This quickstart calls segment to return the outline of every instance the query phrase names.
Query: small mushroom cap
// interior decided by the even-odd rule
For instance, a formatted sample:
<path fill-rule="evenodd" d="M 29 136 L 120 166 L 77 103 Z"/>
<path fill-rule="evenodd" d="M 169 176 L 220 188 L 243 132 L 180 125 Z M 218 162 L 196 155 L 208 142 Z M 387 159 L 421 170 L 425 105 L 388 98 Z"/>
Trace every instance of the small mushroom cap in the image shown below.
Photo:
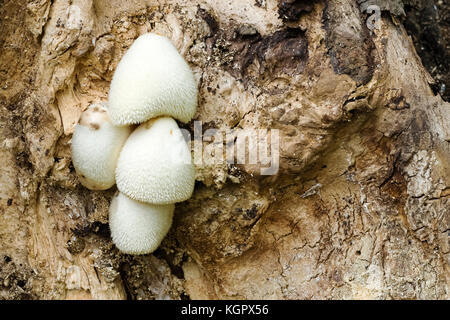
<path fill-rule="evenodd" d="M 72 141 L 72 161 L 77 174 L 82 185 L 91 190 L 105 190 L 111 187 L 115 184 L 115 171 L 118 157 L 121 149 L 130 133 L 129 127 L 116 127 L 112 125 L 109 119 L 106 106 L 99 104 L 91 104 L 82 114 L 73 134 Z"/>
<path fill-rule="evenodd" d="M 197 85 L 191 69 L 168 38 L 151 33 L 146 33 L 137 38 L 122 58 L 116 69 L 110 86 L 109 97 L 109 115 L 114 125 L 122 125 L 137 124 L 159 116 L 170 116 L 183 122 L 189 122 L 195 114 L 197 105 Z"/>
<path fill-rule="evenodd" d="M 156 250 L 171 227 L 174 209 L 174 204 L 164 205 L 155 205 L 139 202 L 131 199 L 120 193 L 113 198 L 110 206 L 109 215 L 109 225 L 113 242 L 120 251 L 129 254 L 145 254 L 150 253 Z"/>
<path fill-rule="evenodd" d="M 123 148 L 119 157 L 116 172 L 116 180 L 119 191 L 136 200 L 156 204 L 165 204 L 183 201 L 191 197 L 194 188 L 195 178 L 195 170 L 192 162 L 190 150 L 184 138 L 182 133 L 174 119 L 167 117 L 153 119 L 141 125 L 130 135 Z"/>

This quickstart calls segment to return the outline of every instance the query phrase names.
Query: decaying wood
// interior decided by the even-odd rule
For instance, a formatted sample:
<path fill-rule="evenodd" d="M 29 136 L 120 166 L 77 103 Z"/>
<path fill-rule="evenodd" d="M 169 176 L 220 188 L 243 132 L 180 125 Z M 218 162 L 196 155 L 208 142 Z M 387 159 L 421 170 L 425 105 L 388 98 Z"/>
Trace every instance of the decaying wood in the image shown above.
<path fill-rule="evenodd" d="M 239 0 L 225 1 L 149 0 L 135 1 L 65 0 L 5 1 L 0 2 L 1 35 L 0 64 L 0 187 L 0 297 L 7 299 L 160 299 L 164 298 L 311 299 L 449 299 L 450 107 L 431 87 L 436 82 L 425 69 L 402 23 L 404 9 L 400 1 L 374 1 L 384 10 L 376 30 L 367 29 L 367 14 L 360 9 L 369 1 L 343 0 L 311 1 Z M 116 189 L 95 193 L 80 186 L 71 163 L 70 138 L 80 114 L 91 102 L 106 101 L 109 84 L 118 61 L 137 36 L 150 30 L 169 37 L 191 66 L 199 84 L 199 108 L 196 117 L 206 128 L 270 128 L 280 130 L 280 172 L 274 176 L 261 176 L 255 166 L 218 164 L 197 166 L 197 185 L 192 199 L 177 205 L 175 223 L 160 249 L 148 256 L 121 255 L 111 243 L 107 222 L 109 202 Z M 194 130 L 192 122 L 184 127 Z"/>

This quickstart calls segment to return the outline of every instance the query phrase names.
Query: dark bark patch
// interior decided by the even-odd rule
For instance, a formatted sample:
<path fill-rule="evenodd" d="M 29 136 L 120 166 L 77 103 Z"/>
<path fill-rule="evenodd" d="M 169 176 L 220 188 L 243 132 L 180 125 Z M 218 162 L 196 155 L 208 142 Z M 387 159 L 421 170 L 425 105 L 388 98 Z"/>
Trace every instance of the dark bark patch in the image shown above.
<path fill-rule="evenodd" d="M 216 62 L 238 79 L 242 79 L 245 85 L 251 77 L 255 78 L 265 78 L 264 73 L 270 73 L 272 78 L 278 76 L 285 74 L 291 76 L 302 72 L 308 59 L 308 42 L 304 31 L 299 28 L 287 28 L 277 31 L 272 34 L 266 36 L 262 36 L 255 27 L 249 24 L 233 24 L 233 22 L 223 26 L 218 23 L 209 12 L 199 7 L 198 12 L 199 16 L 205 20 L 211 31 L 210 36 L 205 41 L 208 52 Z M 252 68 L 253 74 L 249 71 L 250 67 L 253 63 L 257 63 L 255 75 L 255 68 Z"/>
<path fill-rule="evenodd" d="M 288 28 L 276 32 L 271 35 L 263 37 L 258 33 L 252 34 L 244 34 L 236 33 L 234 37 L 229 40 L 230 46 L 223 48 L 224 52 L 232 53 L 232 58 L 229 63 L 225 62 L 223 65 L 225 69 L 238 78 L 241 77 L 246 82 L 250 76 L 249 67 L 257 61 L 258 65 L 256 77 L 262 76 L 266 73 L 278 75 L 284 74 L 291 75 L 302 73 L 308 58 L 308 43 L 303 30 L 292 28 Z"/>
<path fill-rule="evenodd" d="M 450 101 L 450 4 L 448 1 L 428 0 L 422 0 L 412 1 L 405 1 L 405 6 L 406 18 L 404 22 L 405 29 L 412 38 L 417 52 L 421 59 L 425 68 L 429 71 L 436 83 L 431 86 L 435 94 L 440 94 L 445 101 Z"/>
<path fill-rule="evenodd" d="M 0 300 L 28 300 L 38 298 L 32 293 L 33 271 L 29 267 L 22 264 L 14 262 L 12 258 L 8 256 L 4 256 L 4 258 L 0 260 Z"/>
<path fill-rule="evenodd" d="M 159 259 L 166 262 L 171 272 L 176 278 L 180 279 L 184 279 L 184 274 L 183 270 L 181 266 L 184 262 L 188 261 L 188 259 L 187 255 L 183 253 L 180 259 L 179 254 L 179 253 L 174 250 L 169 251 L 165 250 L 160 247 L 155 251 L 154 250 L 153 255 Z M 175 238 L 174 243 L 179 244 Z"/>
<path fill-rule="evenodd" d="M 407 197 L 407 187 L 406 182 L 400 171 L 394 166 L 392 175 L 384 182 L 380 188 L 381 192 L 381 196 L 384 202 L 391 204 L 391 207 L 397 209 L 392 213 L 401 216 L 399 217 L 405 216 L 404 209 Z"/>
<path fill-rule="evenodd" d="M 406 101 L 406 99 L 402 94 L 401 96 L 393 97 L 389 102 L 387 106 L 389 108 L 393 110 L 399 110 L 408 109 L 410 108 L 410 104 Z"/>
<path fill-rule="evenodd" d="M 16 162 L 17 166 L 26 170 L 31 173 L 35 172 L 34 171 L 33 165 L 30 159 L 30 155 L 28 150 L 24 150 L 16 154 Z"/>
<path fill-rule="evenodd" d="M 74 235 L 78 237 L 85 237 L 92 233 L 97 235 L 103 238 L 107 238 L 110 237 L 110 233 L 108 224 L 102 223 L 98 221 L 96 221 L 92 223 L 87 223 L 77 224 L 74 229 L 73 227 L 71 230 Z"/>
<path fill-rule="evenodd" d="M 324 10 L 323 17 L 323 22 L 326 33 L 326 43 L 332 66 L 336 74 L 347 74 L 360 85 L 366 84 L 372 79 L 374 68 L 374 60 L 373 55 L 374 45 L 362 15 L 359 10 L 358 6 L 354 3 L 350 2 L 343 4 L 335 0 L 329 0 Z"/>
<path fill-rule="evenodd" d="M 200 7 L 198 7 L 198 9 L 197 13 L 207 24 L 210 30 L 210 36 L 212 36 L 216 34 L 219 28 L 219 25 L 215 18 L 206 10 Z"/>
<path fill-rule="evenodd" d="M 280 0 L 278 4 L 278 10 L 279 18 L 286 22 L 295 22 L 300 18 L 302 14 L 312 12 L 315 1 L 307 0 Z"/>
<path fill-rule="evenodd" d="M 258 206 L 255 204 L 253 204 L 251 208 L 246 210 L 245 214 L 244 219 L 249 220 L 254 219 L 256 216 L 258 212 Z"/>
<path fill-rule="evenodd" d="M 75 236 L 74 236 L 69 240 L 67 242 L 67 248 L 69 252 L 73 255 L 76 255 L 80 253 L 84 250 L 85 246 L 85 241 L 83 238 Z"/>
<path fill-rule="evenodd" d="M 287 29 L 278 31 L 268 37 L 262 39 L 254 48 L 253 52 L 250 52 L 250 58 L 254 52 L 264 73 L 267 70 L 275 73 L 298 74 L 302 72 L 306 63 L 308 56 L 308 43 L 304 31 L 297 29 L 289 28 Z"/>
<path fill-rule="evenodd" d="M 402 0 L 357 0 L 358 5 L 359 4 L 361 12 L 366 12 L 368 7 L 372 5 L 376 5 L 377 6 L 383 11 L 387 11 L 396 16 L 403 16 L 406 14 L 405 13 Z"/>

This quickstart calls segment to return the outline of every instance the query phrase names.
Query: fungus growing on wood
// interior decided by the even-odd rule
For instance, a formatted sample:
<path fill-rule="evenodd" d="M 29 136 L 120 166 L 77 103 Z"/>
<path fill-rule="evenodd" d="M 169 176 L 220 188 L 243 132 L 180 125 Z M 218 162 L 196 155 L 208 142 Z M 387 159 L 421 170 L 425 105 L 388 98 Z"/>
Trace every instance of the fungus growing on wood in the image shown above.
<path fill-rule="evenodd" d="M 109 114 L 113 123 L 119 126 L 133 124 L 138 124 L 159 116 L 170 116 L 185 123 L 190 121 L 196 112 L 197 102 L 197 85 L 193 74 L 189 66 L 168 38 L 151 33 L 147 33 L 140 36 L 131 46 L 120 61 L 115 71 L 111 84 L 109 94 Z"/>
<path fill-rule="evenodd" d="M 72 141 L 72 161 L 77 174 L 82 185 L 92 190 L 105 190 L 111 187 L 115 184 L 115 173 L 117 161 L 121 149 L 130 133 L 129 127 L 116 127 L 112 125 L 108 116 L 106 106 L 99 104 L 92 104 L 83 112 L 73 134 Z"/>
<path fill-rule="evenodd" d="M 118 190 L 135 200 L 156 204 L 166 204 L 184 201 L 191 197 L 194 188 L 195 178 L 195 171 L 192 162 L 190 150 L 176 122 L 171 117 L 161 117 L 142 124 L 130 135 L 123 148 L 119 157 L 116 172 Z"/>
<path fill-rule="evenodd" d="M 132 200 L 120 192 L 112 200 L 109 211 L 109 225 L 113 242 L 121 252 L 131 254 L 145 254 L 150 253 L 156 250 L 171 227 L 174 209 L 174 204 L 162 205 L 155 205 Z"/>

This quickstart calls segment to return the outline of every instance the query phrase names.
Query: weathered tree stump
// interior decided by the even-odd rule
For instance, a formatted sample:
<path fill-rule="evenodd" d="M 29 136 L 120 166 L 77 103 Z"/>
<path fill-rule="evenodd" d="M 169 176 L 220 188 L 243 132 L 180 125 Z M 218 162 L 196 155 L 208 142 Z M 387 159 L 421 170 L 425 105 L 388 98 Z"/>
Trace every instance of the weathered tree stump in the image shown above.
<path fill-rule="evenodd" d="M 450 105 L 439 96 L 449 97 L 442 85 L 448 82 L 447 38 L 430 51 L 420 49 L 432 76 L 425 69 L 415 48 L 424 44 L 425 25 L 440 33 L 439 19 L 427 21 L 412 17 L 423 8 L 404 1 L 373 1 L 339 0 L 307 1 L 243 0 L 221 1 L 206 0 L 138 1 L 60 0 L 13 1 L 0 1 L 0 133 L 1 141 L 0 164 L 0 297 L 6 299 L 158 299 L 164 298 L 309 299 L 449 299 L 450 143 Z M 111 77 L 120 58 L 138 35 L 154 31 L 171 39 L 192 68 L 199 85 L 199 107 L 195 119 L 203 122 L 203 129 L 262 128 L 280 130 L 280 168 L 277 175 L 261 176 L 259 166 L 215 164 L 197 166 L 197 185 L 192 199 L 176 206 L 174 225 L 159 250 L 148 256 L 121 255 L 111 242 L 107 222 L 109 202 L 115 191 L 91 192 L 80 185 L 71 163 L 70 143 L 72 131 L 82 111 L 92 102 L 106 101 Z M 382 13 L 375 29 L 368 28 L 363 5 L 378 4 Z M 410 37 L 407 32 L 416 28 L 422 33 Z M 449 14 L 442 3 L 438 9 Z M 184 127 L 193 131 L 193 122 Z"/>

